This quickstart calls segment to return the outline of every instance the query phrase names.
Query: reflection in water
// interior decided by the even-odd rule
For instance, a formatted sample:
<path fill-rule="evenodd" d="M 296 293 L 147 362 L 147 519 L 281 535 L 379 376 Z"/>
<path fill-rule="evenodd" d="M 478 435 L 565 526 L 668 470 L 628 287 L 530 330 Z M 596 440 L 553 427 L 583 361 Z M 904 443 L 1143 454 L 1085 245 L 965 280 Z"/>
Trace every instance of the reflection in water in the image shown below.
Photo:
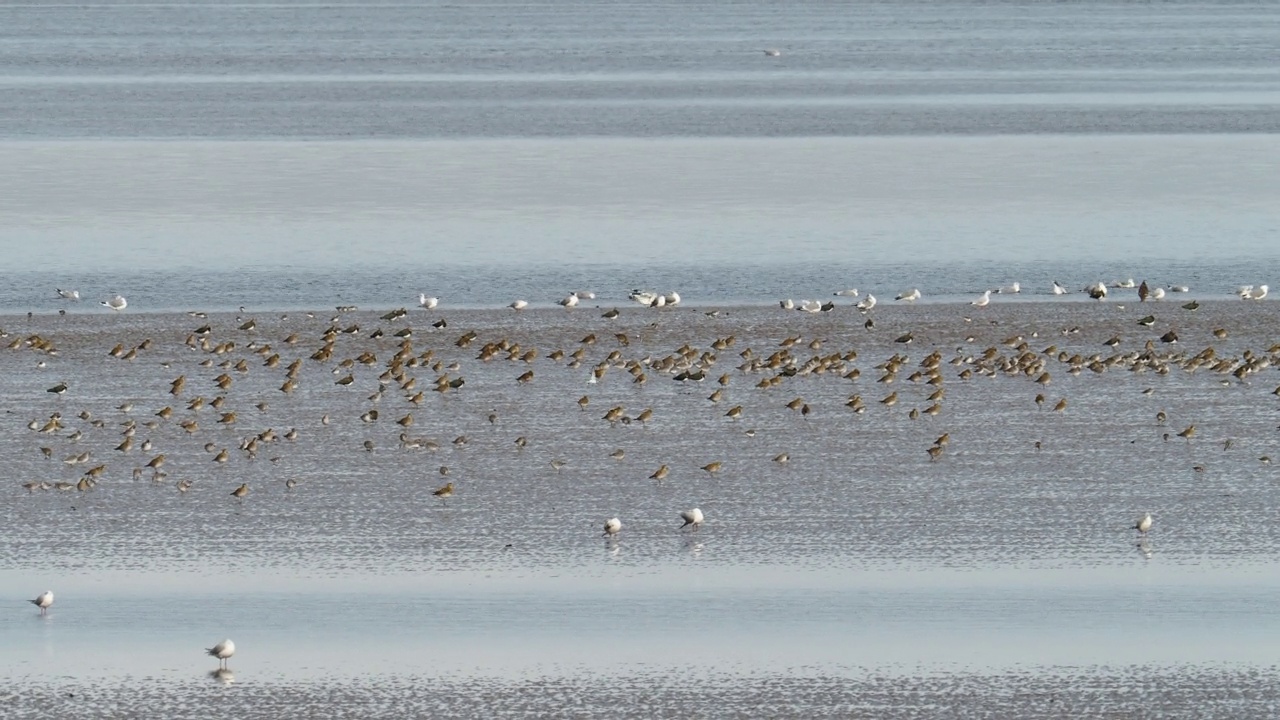
<path fill-rule="evenodd" d="M 1145 538 L 1137 542 L 1136 546 L 1140 554 L 1146 559 L 1151 559 L 1153 555 L 1153 545 Z"/>
<path fill-rule="evenodd" d="M 236 679 L 232 670 L 224 668 L 219 668 L 208 673 L 210 678 L 224 685 L 231 685 Z"/>

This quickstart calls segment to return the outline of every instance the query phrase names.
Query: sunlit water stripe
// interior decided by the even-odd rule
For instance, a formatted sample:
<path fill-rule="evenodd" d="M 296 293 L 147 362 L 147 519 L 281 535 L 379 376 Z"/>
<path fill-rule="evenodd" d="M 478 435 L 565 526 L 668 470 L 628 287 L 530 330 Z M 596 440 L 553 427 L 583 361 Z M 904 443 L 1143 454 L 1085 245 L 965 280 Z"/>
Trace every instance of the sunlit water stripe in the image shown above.
<path fill-rule="evenodd" d="M 530 673 L 612 672 L 632 666 L 660 666 L 672 660 L 750 674 L 785 667 L 812 667 L 839 674 L 870 666 L 887 673 L 930 671 L 1004 671 L 1026 666 L 1157 665 L 1273 665 L 1280 617 L 1270 601 L 1277 589 L 1273 566 L 1240 572 L 1163 569 L 1153 565 L 1119 573 L 969 571 L 921 582 L 910 572 L 805 576 L 781 569 L 754 572 L 750 582 L 721 583 L 724 572 L 676 572 L 679 584 L 621 576 L 591 582 L 548 576 L 521 584 L 499 578 L 462 580 L 425 571 L 411 582 L 360 582 L 360 592 L 337 588 L 312 592 L 224 590 L 194 590 L 177 582 L 136 595 L 122 589 L 66 587 L 48 616 L 10 612 L 0 623 L 9 641 L 4 670 L 19 683 L 64 674 L 80 677 L 190 676 L 202 666 L 200 649 L 228 634 L 240 648 L 231 665 L 243 678 L 271 682 L 329 676 L 435 674 L 516 677 Z"/>

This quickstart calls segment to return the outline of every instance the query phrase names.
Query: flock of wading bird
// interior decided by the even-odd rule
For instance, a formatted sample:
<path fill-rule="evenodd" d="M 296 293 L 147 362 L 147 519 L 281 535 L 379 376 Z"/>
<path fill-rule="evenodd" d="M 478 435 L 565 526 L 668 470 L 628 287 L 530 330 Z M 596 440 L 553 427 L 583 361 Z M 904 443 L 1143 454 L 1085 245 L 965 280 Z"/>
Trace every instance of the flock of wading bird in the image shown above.
<path fill-rule="evenodd" d="M 412 410 L 425 402 L 415 371 L 435 372 L 429 390 L 441 394 L 460 390 L 466 381 L 456 360 L 446 364 L 432 348 L 416 350 L 411 326 L 389 331 L 379 327 L 364 335 L 374 345 L 349 348 L 343 358 L 338 339 L 361 335 L 358 325 L 339 322 L 355 306 L 338 306 L 316 349 L 303 352 L 296 348 L 309 341 L 295 332 L 275 343 L 256 337 L 257 320 L 238 316 L 236 330 L 247 343 L 242 346 L 234 339 L 213 340 L 215 329 L 207 322 L 189 332 L 185 346 L 207 355 L 192 372 L 207 371 L 219 393 L 210 399 L 201 393 L 189 398 L 187 373 L 179 374 L 169 385 L 171 400 L 141 424 L 130 416 L 134 403 L 128 400 L 117 408 L 127 416 L 120 424 L 122 440 L 115 450 L 126 453 L 133 449 L 139 425 L 151 430 L 171 421 L 188 434 L 198 434 L 205 407 L 217 413 L 216 425 L 236 427 L 242 411 L 228 405 L 235 379 L 248 373 L 254 355 L 266 369 L 285 367 L 280 392 L 288 394 L 297 389 L 305 358 L 317 364 L 334 363 L 335 385 L 350 386 L 356 382 L 354 368 L 383 366 L 375 392 L 367 399 L 376 406 L 394 386 L 410 407 L 398 420 L 400 448 L 438 450 L 438 441 L 407 434 L 414 420 Z M 1190 372 L 1205 366 L 1241 379 L 1269 366 L 1277 347 L 1260 356 L 1247 351 L 1241 358 L 1219 357 L 1211 346 L 1194 355 L 1173 351 L 1161 352 L 1152 340 L 1140 351 L 1085 355 L 1048 347 L 1036 353 L 1023 336 L 1015 336 L 1002 343 L 1014 352 L 1003 352 L 993 345 L 977 355 L 960 352 L 948 360 L 961 380 L 999 373 L 1028 376 L 1041 387 L 1050 384 L 1052 363 L 1073 375 L 1120 366 L 1163 374 L 1178 366 Z M 633 383 L 644 384 L 651 374 L 668 375 L 679 381 L 703 381 L 737 340 L 732 336 L 715 339 L 706 350 L 685 344 L 662 358 L 626 356 L 631 341 L 624 332 L 615 334 L 616 348 L 591 364 L 588 382 L 595 385 L 613 368 L 627 372 Z M 799 335 L 784 339 L 774 353 L 758 356 L 751 347 L 740 352 L 739 373 L 768 375 L 755 384 L 762 389 L 777 387 L 793 376 L 836 375 L 855 381 L 861 376 L 856 351 L 822 354 L 819 338 L 804 344 Z M 944 394 L 941 350 L 934 350 L 920 360 L 906 381 L 932 387 L 925 407 L 910 409 L 909 418 L 940 415 Z M 476 360 L 487 363 L 499 358 L 533 365 L 542 352 L 502 338 L 480 344 L 477 332 L 468 330 L 453 343 L 459 350 L 481 345 Z M 92 490 L 110 466 L 103 462 L 88 469 L 77 482 L 24 481 L 25 490 Z M 281 432 L 269 427 L 241 438 L 238 449 L 252 460 L 263 446 L 298 437 L 297 427 Z M 87 428 L 68 429 L 62 412 L 53 412 L 48 418 L 31 420 L 29 429 L 77 444 Z M 557 348 L 545 358 L 576 370 L 591 361 L 587 350 L 598 343 L 591 333 L 571 353 Z M 889 386 L 910 367 L 906 353 L 895 353 L 873 368 L 881 373 L 877 383 Z M 640 305 L 655 308 L 679 306 L 680 294 L 636 289 L 627 298 Z M 131 471 L 135 481 L 148 473 L 157 481 L 166 479 L 166 454 L 158 453 Z M 654 412 L 648 408 L 631 417 L 622 406 L 614 406 L 601 418 L 611 424 L 649 423 Z M 10 341 L 10 349 L 27 348 L 56 357 L 58 350 L 52 339 L 35 335 Z M 1136 290 L 1139 301 L 1164 298 L 1164 289 L 1131 280 L 1112 282 L 1111 288 Z M 120 342 L 106 354 L 130 362 L 151 350 L 152 340 L 145 339 L 132 348 Z M 835 303 L 783 300 L 782 308 L 829 313 Z M 972 305 L 985 308 L 992 294 L 1022 293 L 1020 282 L 984 292 Z M 874 296 L 869 294 L 854 306 L 865 318 L 864 327 L 873 329 Z M 578 290 L 555 303 L 568 309 L 596 296 L 593 292 Z M 720 404 L 733 375 L 723 372 L 707 401 Z M 943 432 L 926 451 L 931 461 L 941 458 L 951 439 Z M 1241 286 L 1236 292 L 1244 300 L 1262 300 L 1268 286 Z M 685 527 L 700 528 L 703 513 L 695 507 L 679 514 Z M 215 462 L 226 463 L 232 451 L 211 442 L 204 446 Z M 1094 299 L 1106 299 L 1108 285 L 1099 281 L 1081 289 Z M 124 297 L 117 294 L 99 304 L 117 313 L 129 306 Z M 76 416 L 91 428 L 105 429 L 107 422 L 83 410 Z M 856 392 L 844 403 L 853 413 L 865 413 L 867 403 Z M 799 396 L 785 406 L 807 418 L 812 408 Z M 68 465 L 92 462 L 91 451 L 81 451 L 63 458 Z M 423 310 L 436 310 L 441 299 L 422 293 L 417 302 Z M 876 402 L 887 409 L 898 404 L 900 393 L 891 390 Z M 410 314 L 403 308 L 383 314 L 380 319 L 394 324 Z M 455 492 L 450 481 L 433 492 L 444 504 Z M 894 298 L 910 304 L 922 296 L 914 287 Z M 364 423 L 376 423 L 380 411 L 374 406 L 359 416 Z M 621 531 L 621 521 L 612 517 L 603 528 L 612 537 Z M 723 415 L 734 421 L 743 417 L 743 405 L 733 405 Z M 535 370 L 531 367 L 514 378 L 518 384 L 533 382 Z M 57 289 L 58 299 L 79 301 L 79 291 Z M 665 463 L 648 477 L 659 481 L 667 477 L 670 467 Z M 242 482 L 230 494 L 242 500 L 252 489 Z M 1164 346 L 1178 342 L 1172 329 L 1158 339 Z M 833 292 L 837 297 L 861 297 L 857 288 Z M 47 389 L 60 396 L 70 389 L 64 381 Z M 174 483 L 180 492 L 190 491 L 194 482 L 183 479 Z M 1176 435 L 1189 440 L 1197 431 L 1193 423 Z M 1064 396 L 1052 404 L 1053 411 L 1063 412 L 1069 403 Z M 435 331 L 445 331 L 448 323 L 442 316 L 431 324 Z M 398 341 L 399 347 L 383 362 L 377 356 Z M 155 450 L 150 438 L 137 444 L 144 454 Z M 722 469 L 719 461 L 700 467 L 711 475 Z M 915 339 L 909 331 L 895 339 L 905 347 Z M 507 307 L 523 311 L 530 303 L 518 299 Z M 614 321 L 620 314 L 616 308 L 605 311 L 601 317 Z M 1069 292 L 1059 282 L 1052 283 L 1054 296 Z M 806 358 L 794 353 L 799 345 L 815 352 Z M 584 394 L 576 403 L 585 412 L 591 398 Z M 267 411 L 267 398 L 255 398 L 258 411 Z M 1155 324 L 1154 315 L 1137 321 L 1146 328 Z M 1049 402 L 1044 393 L 1036 393 L 1037 407 Z M 53 446 L 39 448 L 46 458 L 54 457 Z M 1191 312 L 1200 306 L 1194 300 L 1180 307 Z M 1104 344 L 1113 349 L 1121 343 L 1118 335 Z M 1188 292 L 1186 286 L 1170 285 L 1170 292 Z M 773 461 L 784 464 L 790 457 L 782 452 Z M 187 415 L 178 416 L 179 401 L 185 402 Z M 521 435 L 514 442 L 522 448 L 528 440 Z M 291 478 L 284 483 L 291 490 L 299 481 Z M 295 355 L 286 365 L 281 352 Z M 1214 336 L 1225 339 L 1227 331 L 1218 329 Z M 1167 421 L 1162 411 L 1156 421 Z"/>
<path fill-rule="evenodd" d="M 397 420 L 400 448 L 438 450 L 437 440 L 409 435 L 414 410 L 427 401 L 427 393 L 461 393 L 466 382 L 459 359 L 446 359 L 444 349 L 415 346 L 413 327 L 361 330 L 357 323 L 343 323 L 343 314 L 356 308 L 341 305 L 319 336 L 305 338 L 297 331 L 273 340 L 259 336 L 256 319 L 240 317 L 220 337 L 203 312 L 188 313 L 200 323 L 187 334 L 185 345 L 197 360 L 167 383 L 169 397 L 142 422 L 133 417 L 134 401 L 127 401 L 115 408 L 125 417 L 113 423 L 121 439 L 115 450 L 127 455 L 135 446 L 150 458 L 132 468 L 132 478 L 166 482 L 166 456 L 149 439 L 135 440 L 140 431 L 175 424 L 184 434 L 197 435 L 212 411 L 214 425 L 238 428 L 269 409 L 266 397 L 236 397 L 232 387 L 255 366 L 282 373 L 278 392 L 291 395 L 298 387 L 305 363 L 332 367 L 335 386 L 355 386 L 357 367 L 381 369 L 360 421 L 376 424 L 384 397 L 398 398 L 403 413 Z M 735 367 L 737 378 L 757 377 L 755 389 L 777 388 L 793 377 L 825 376 L 858 381 L 857 350 L 822 352 L 823 340 L 790 335 L 769 351 L 736 350 L 734 335 L 714 338 L 705 349 L 685 344 L 658 358 L 649 353 L 629 355 L 633 339 L 623 332 L 601 337 L 590 332 L 570 350 L 558 348 L 546 353 L 503 337 L 484 340 L 472 329 L 448 341 L 459 351 L 474 352 L 478 363 L 504 361 L 528 367 L 514 377 L 516 384 L 532 383 L 538 359 L 586 371 L 589 386 L 603 381 L 610 371 L 621 372 L 634 384 L 645 384 L 651 376 L 666 376 L 685 383 L 711 379 L 719 386 L 705 398 L 714 406 L 724 401 L 735 372 L 714 372 L 722 354 L 734 352 L 740 362 Z M 1176 369 L 1189 372 L 1205 369 L 1240 382 L 1280 360 L 1280 345 L 1235 356 L 1220 355 L 1211 345 L 1193 354 L 1173 348 L 1178 336 L 1172 330 L 1135 349 L 1118 352 L 1119 336 L 1105 342 L 1111 354 L 1070 352 L 1053 344 L 1033 349 L 1034 336 L 1013 335 L 976 353 L 959 346 L 948 358 L 937 348 L 914 362 L 901 350 L 874 365 L 878 385 L 888 387 L 900 380 L 925 389 L 925 407 L 908 411 L 910 419 L 941 414 L 946 396 L 944 366 L 952 366 L 957 380 L 1000 375 L 1025 378 L 1042 389 L 1051 384 L 1052 372 L 1101 373 L 1113 368 L 1164 375 Z M 84 425 L 72 429 L 61 411 L 29 423 L 30 430 L 60 440 L 72 451 L 62 459 L 68 466 L 92 462 L 92 452 L 75 450 L 86 432 L 107 431 L 110 423 L 84 409 L 74 416 Z M 297 439 L 297 427 L 280 432 L 268 426 L 240 436 L 237 450 L 251 459 L 268 446 Z M 75 482 L 26 481 L 22 485 L 27 491 L 91 491 L 108 470 L 110 463 L 96 463 Z M 11 339 L 8 348 L 58 357 L 57 339 L 34 334 Z M 648 407 L 632 416 L 619 404 L 608 409 L 600 419 L 612 425 L 650 422 L 654 412 Z M 122 361 L 138 360 L 154 349 L 151 339 L 127 346 L 120 342 L 103 354 Z M 630 299 L 649 308 L 679 305 L 679 294 L 632 291 Z M 941 460 L 951 441 L 950 433 L 944 432 L 925 451 L 930 462 Z M 678 512 L 684 528 L 698 531 L 705 517 L 697 507 Z M 229 638 L 205 652 L 221 661 L 220 672 L 236 649 Z M 218 464 L 229 460 L 230 449 L 209 441 L 204 448 Z M 603 534 L 613 540 L 624 527 L 615 516 L 602 523 Z M 442 316 L 431 323 L 434 340 L 448 339 L 448 323 Z M 888 409 L 900 403 L 899 392 L 893 389 L 872 402 Z M 851 413 L 865 413 L 868 405 L 857 392 L 844 403 Z M 1152 529 L 1153 517 L 1145 512 L 1131 527 L 1144 537 Z M 866 317 L 865 328 L 875 327 L 869 315 L 876 302 L 872 295 L 855 306 Z M 1259 300 L 1266 296 L 1266 286 L 1240 288 L 1241 299 Z M 802 396 L 784 405 L 805 418 L 812 410 Z M 594 294 L 576 291 L 557 304 L 569 309 Z M 54 601 L 51 590 L 30 601 L 44 614 Z M 380 320 L 395 324 L 410 315 L 404 307 L 381 315 Z M 432 492 L 444 505 L 456 490 L 450 481 Z M 648 478 L 660 482 L 671 473 L 671 464 L 662 464 Z M 251 492 L 248 483 L 241 483 L 229 494 L 241 502 Z M 56 396 L 75 395 L 65 381 L 47 389 Z M 743 405 L 733 405 L 722 414 L 734 422 L 743 417 Z M 427 311 L 438 307 L 439 299 L 422 294 L 418 304 Z M 128 303 L 118 295 L 103 305 L 119 313 Z M 1105 298 L 1107 288 L 1100 283 L 1085 288 L 1096 299 Z M 1198 430 L 1192 423 L 1175 435 L 1190 442 Z M 904 349 L 915 340 L 912 331 L 893 339 Z M 182 478 L 173 484 L 180 493 L 191 491 L 194 482 Z M 803 300 L 801 309 L 822 312 L 833 308 Z M 724 465 L 719 460 L 700 467 L 709 474 L 718 473 Z M 1136 289 L 1142 302 L 1154 296 L 1145 282 Z M 39 448 L 46 459 L 58 455 L 53 442 Z M 585 413 L 592 399 L 585 394 L 575 404 Z M 1053 412 L 1066 411 L 1066 397 L 1051 404 Z M 915 289 L 898 298 L 910 303 L 921 296 Z M 78 300 L 77 291 L 57 291 L 61 298 Z M 1153 315 L 1137 321 L 1145 329 L 1155 325 Z M 620 316 L 616 308 L 601 314 L 609 322 Z M 1042 391 L 1033 400 L 1040 407 L 1050 402 Z M 1180 307 L 1191 313 L 1200 307 L 1194 300 Z M 991 297 L 989 291 L 972 305 L 985 306 Z M 519 312 L 529 304 L 519 300 L 508 307 Z M 836 292 L 837 296 L 858 297 L 853 289 Z M 788 463 L 789 453 L 780 453 L 772 461 Z M 1228 331 L 1218 327 L 1212 335 L 1224 340 Z M 1169 420 L 1162 410 L 1155 419 L 1162 426 Z M 523 434 L 513 441 L 522 449 L 528 440 Z M 284 486 L 291 491 L 299 481 L 290 477 Z M 998 292 L 1021 292 L 1017 283 Z M 1079 332 L 1079 328 L 1064 328 L 1063 337 Z M 620 461 L 624 452 L 617 448 L 610 456 Z M 193 386 L 211 390 L 210 395 L 192 390 Z M 1131 280 L 1115 287 L 1135 288 Z M 420 385 L 419 374 L 433 375 Z M 248 404 L 260 414 L 243 412 Z M 1055 295 L 1065 290 L 1055 282 Z"/>

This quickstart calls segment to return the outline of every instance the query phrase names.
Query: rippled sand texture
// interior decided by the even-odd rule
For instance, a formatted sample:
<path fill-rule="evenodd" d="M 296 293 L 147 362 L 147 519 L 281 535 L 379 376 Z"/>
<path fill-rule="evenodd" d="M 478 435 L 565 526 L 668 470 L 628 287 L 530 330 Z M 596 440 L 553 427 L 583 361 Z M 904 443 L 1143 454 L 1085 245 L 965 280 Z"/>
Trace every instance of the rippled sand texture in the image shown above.
<path fill-rule="evenodd" d="M 1273 716 L 1279 703 L 1276 669 L 1241 671 L 1140 667 L 1122 671 L 1093 668 L 1061 673 L 955 674 L 888 678 L 865 673 L 853 677 L 725 676 L 693 670 L 679 676 L 640 672 L 623 677 L 535 678 L 517 681 L 471 681 L 432 677 L 325 683 L 219 685 L 218 679 L 162 685 L 145 681 L 116 685 L 57 684 L 42 688 L 23 688 L 0 695 L 0 708 L 12 719 L 51 718 L 204 718 L 210 715 L 244 718 L 307 717 L 566 717 L 678 718 L 693 717 L 970 718 L 1015 717 L 1236 718 Z"/>
<path fill-rule="evenodd" d="M 686 308 L 663 311 L 627 308 L 612 322 L 590 307 L 570 311 L 413 313 L 392 323 L 371 312 L 209 317 L 129 315 L 8 320 L 0 377 L 9 485 L 0 537 L 15 568 L 167 571 L 199 567 L 211 573 L 273 568 L 319 574 L 592 565 L 605 518 L 622 518 L 623 564 L 679 563 L 658 540 L 677 532 L 679 511 L 697 505 L 708 517 L 699 537 L 729 566 L 768 562 L 825 568 L 890 566 L 903 562 L 962 567 L 996 563 L 1057 567 L 1125 563 L 1136 539 L 1129 526 L 1144 511 L 1157 518 L 1148 549 L 1173 562 L 1275 560 L 1278 530 L 1264 519 L 1280 504 L 1274 481 L 1276 319 L 1272 303 L 1206 302 L 1194 313 L 1174 304 L 1107 304 L 893 307 L 874 310 L 874 330 L 850 307 L 815 315 L 771 309 L 741 309 L 715 317 Z M 705 367 L 706 381 L 675 381 L 685 367 Z M 300 362 L 295 390 L 280 391 L 293 361 Z M 92 467 L 100 469 L 92 490 L 73 489 Z M 31 430 L 55 414 L 62 428 L 48 434 Z M 455 489 L 446 501 L 432 495 L 448 481 Z M 47 340 L 57 356 L 27 346 Z M 70 387 L 62 396 L 45 391 L 62 381 Z M 1136 322 L 1150 311 L 1158 317 L 1150 328 Z M 168 391 L 180 375 L 186 385 L 176 397 Z M 399 369 L 379 380 L 398 351 Z M 242 500 L 230 494 L 243 483 L 250 491 Z M 111 357 L 116 344 L 135 358 Z M 118 450 L 132 426 L 131 449 Z M 1173 329 L 1178 344 L 1159 340 Z"/>
<path fill-rule="evenodd" d="M 8 317 L 0 367 L 7 476 L 0 528 L 9 592 L 59 592 L 47 618 L 25 605 L 0 621 L 17 651 L 0 660 L 13 685 L 0 700 L 6 716 L 195 716 L 213 707 L 240 716 L 434 713 L 446 716 L 556 715 L 833 717 L 1002 716 L 1265 716 L 1274 703 L 1276 508 L 1276 315 L 1270 302 L 1148 303 L 1114 301 L 878 307 L 867 317 L 847 305 L 816 315 L 770 308 L 643 308 L 513 311 L 345 312 Z M 232 636 L 234 685 L 220 689 L 199 649 Z M 707 516 L 701 528 L 681 530 L 679 512 L 697 506 Z M 1144 539 L 1131 526 L 1144 511 L 1156 521 Z M 602 537 L 609 517 L 624 524 L 616 539 Z"/>

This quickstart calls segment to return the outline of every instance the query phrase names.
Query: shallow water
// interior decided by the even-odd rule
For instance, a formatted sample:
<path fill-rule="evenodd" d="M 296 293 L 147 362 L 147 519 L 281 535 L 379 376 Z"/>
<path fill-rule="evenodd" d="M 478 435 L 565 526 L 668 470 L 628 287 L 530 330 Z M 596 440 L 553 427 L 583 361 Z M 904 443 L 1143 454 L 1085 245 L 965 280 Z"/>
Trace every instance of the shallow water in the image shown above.
<path fill-rule="evenodd" d="M 1236 300 L 1237 285 L 1268 283 L 1279 263 L 1277 14 L 1263 3 L 740 3 L 295 4 L 202 2 L 0 6 L 1 327 L 0 412 L 6 472 L 0 502 L 0 717 L 497 717 L 1267 717 L 1276 715 L 1276 481 L 1276 305 Z M 871 330 L 845 297 L 830 315 L 781 311 L 778 299 L 825 298 L 852 286 L 880 297 Z M 1114 289 L 1104 304 L 1048 290 L 1132 278 L 1172 290 L 1164 303 L 1138 304 L 1134 290 Z M 742 365 L 745 347 L 766 358 L 788 337 L 793 369 L 820 355 L 826 371 L 783 374 Z M 416 389 L 377 377 L 411 326 Z M 679 349 L 711 365 L 705 382 L 676 382 L 662 363 Z M 682 307 L 644 310 L 625 298 L 632 287 L 680 291 Z M 909 377 L 934 350 L 944 394 L 932 416 L 926 377 Z M 228 635 L 240 646 L 227 676 L 201 651 Z M 481 345 L 505 339 L 537 357 L 477 359 Z M 197 394 L 238 414 L 233 424 L 186 405 Z M 328 361 L 308 360 L 331 323 L 341 328 Z M 1017 281 L 1024 292 L 969 306 L 981 291 Z M 575 289 L 599 294 L 572 313 L 552 304 Z M 695 505 L 707 513 L 699 531 L 680 530 L 678 512 Z M 206 322 L 222 355 L 184 344 Z M 45 617 L 25 602 L 47 587 L 58 597 Z M 302 359 L 296 391 L 280 392 L 286 364 Z M 298 436 L 236 449 L 267 429 Z M 130 299 L 120 315 L 95 304 L 116 292 Z M 447 394 L 430 391 L 439 374 L 467 381 Z M 443 298 L 435 313 L 415 309 L 418 292 Z M 890 299 L 913 286 L 925 294 L 915 307 Z M 897 354 L 904 364 L 889 383 L 878 366 Z M 1144 539 L 1131 526 L 1148 510 L 1156 524 Z M 82 492 L 73 485 L 101 465 L 100 483 Z M 650 422 L 605 422 L 611 407 Z M 431 493 L 449 479 L 457 486 L 447 505 Z M 613 541 L 600 528 L 615 515 L 625 526 Z M 378 316 L 407 304 L 414 312 L 394 323 Z M 932 461 L 927 449 L 946 432 L 951 443 Z M 80 303 L 57 300 L 54 288 L 80 290 Z M 532 302 L 522 315 L 500 309 L 518 297 Z M 1188 360 L 1210 346 L 1223 365 Z M 406 449 L 401 432 L 439 447 Z M 65 428 L 33 432 L 57 412 Z M 598 384 L 589 374 L 617 350 Z M 117 451 L 132 420 L 134 447 Z M 283 362 L 262 366 L 267 343 Z"/>
<path fill-rule="evenodd" d="M 919 286 L 926 300 L 968 301 L 985 289 L 1021 281 L 1026 295 L 1046 296 L 1055 280 L 1076 291 L 1088 283 L 1129 279 L 1190 286 L 1198 298 L 1227 298 L 1239 284 L 1263 284 L 1280 259 L 1277 136 L 1215 136 L 630 140 L 300 143 L 130 142 L 1 144 L 0 162 L 23 170 L 0 178 L 1 237 L 13 280 L 0 288 L 0 308 L 13 312 L 100 311 L 95 302 L 121 292 L 136 311 L 302 309 L 347 304 L 387 309 L 414 302 L 420 292 L 441 297 L 445 307 L 501 307 L 519 297 L 546 308 L 572 290 L 595 290 L 601 303 L 624 303 L 631 287 L 678 290 L 689 303 L 755 303 L 819 296 L 852 287 L 886 300 Z M 79 306 L 58 301 L 53 288 L 78 289 L 86 302 Z"/>

